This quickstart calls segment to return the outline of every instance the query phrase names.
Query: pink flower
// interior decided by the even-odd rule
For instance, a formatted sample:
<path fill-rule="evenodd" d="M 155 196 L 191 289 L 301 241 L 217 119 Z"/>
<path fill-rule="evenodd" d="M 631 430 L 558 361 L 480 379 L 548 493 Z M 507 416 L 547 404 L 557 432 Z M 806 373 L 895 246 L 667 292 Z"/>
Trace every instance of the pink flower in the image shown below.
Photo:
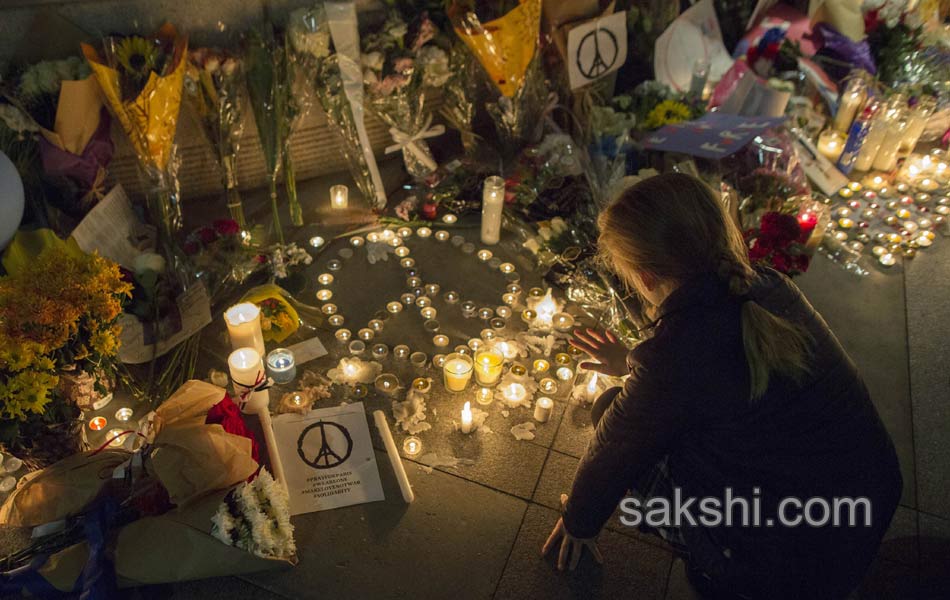
<path fill-rule="evenodd" d="M 413 71 L 414 61 L 411 57 L 402 57 L 394 60 L 394 70 L 397 74 L 404 75 L 409 75 Z"/>
<path fill-rule="evenodd" d="M 424 13 L 419 26 L 419 31 L 412 47 L 413 51 L 417 51 L 424 45 L 435 37 L 437 31 L 434 23 L 428 18 L 427 14 Z"/>
<path fill-rule="evenodd" d="M 398 88 L 408 83 L 408 79 L 401 75 L 389 75 L 379 82 L 371 86 L 371 90 L 375 95 L 386 96 L 390 95 Z"/>

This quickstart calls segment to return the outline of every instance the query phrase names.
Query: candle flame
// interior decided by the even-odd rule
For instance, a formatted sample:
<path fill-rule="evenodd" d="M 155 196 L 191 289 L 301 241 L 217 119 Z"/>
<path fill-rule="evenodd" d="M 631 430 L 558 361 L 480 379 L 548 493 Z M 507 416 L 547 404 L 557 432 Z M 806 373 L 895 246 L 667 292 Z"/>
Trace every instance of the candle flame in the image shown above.
<path fill-rule="evenodd" d="M 466 401 L 463 407 L 463 413 L 467 412 L 471 412 L 470 401 Z"/>
<path fill-rule="evenodd" d="M 588 383 L 587 388 L 588 393 L 595 393 L 596 389 L 598 377 L 598 373 L 595 372 L 591 378 Z"/>
<path fill-rule="evenodd" d="M 557 304 L 552 296 L 552 289 L 549 287 L 546 294 L 535 307 L 539 319 L 545 322 L 551 322 L 554 314 L 558 309 Z"/>

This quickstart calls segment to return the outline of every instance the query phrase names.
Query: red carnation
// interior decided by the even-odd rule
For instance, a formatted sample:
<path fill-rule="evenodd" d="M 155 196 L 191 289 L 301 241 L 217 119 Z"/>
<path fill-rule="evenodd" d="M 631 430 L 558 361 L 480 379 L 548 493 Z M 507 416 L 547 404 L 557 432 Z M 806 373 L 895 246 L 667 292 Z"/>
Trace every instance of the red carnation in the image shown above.
<path fill-rule="evenodd" d="M 431 202 L 427 202 L 422 205 L 421 209 L 421 213 L 424 219 L 431 221 L 435 219 L 437 214 L 437 204 Z"/>
<path fill-rule="evenodd" d="M 238 408 L 226 392 L 223 399 L 209 410 L 206 417 L 206 424 L 220 424 L 224 430 L 228 433 L 250 439 L 252 458 L 260 464 L 258 444 L 252 432 L 248 429 Z"/>
<path fill-rule="evenodd" d="M 240 226 L 234 219 L 218 219 L 213 222 L 214 230 L 221 236 L 228 236 L 237 235 L 240 231 Z"/>
<path fill-rule="evenodd" d="M 783 252 L 775 252 L 771 259 L 772 266 L 778 271 L 786 274 L 789 272 L 788 255 Z"/>

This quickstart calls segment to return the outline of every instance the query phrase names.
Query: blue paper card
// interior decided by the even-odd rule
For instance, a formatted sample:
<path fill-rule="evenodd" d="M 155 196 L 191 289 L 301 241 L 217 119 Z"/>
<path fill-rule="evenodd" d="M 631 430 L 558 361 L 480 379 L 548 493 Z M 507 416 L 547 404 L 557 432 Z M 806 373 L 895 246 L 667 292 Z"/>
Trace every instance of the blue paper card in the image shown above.
<path fill-rule="evenodd" d="M 743 147 L 757 135 L 770 128 L 780 125 L 785 121 L 785 117 L 750 117 L 716 112 L 707 114 L 697 120 L 665 126 L 647 137 L 643 143 L 645 149 L 683 153 L 702 158 L 719 159 L 729 156 Z"/>

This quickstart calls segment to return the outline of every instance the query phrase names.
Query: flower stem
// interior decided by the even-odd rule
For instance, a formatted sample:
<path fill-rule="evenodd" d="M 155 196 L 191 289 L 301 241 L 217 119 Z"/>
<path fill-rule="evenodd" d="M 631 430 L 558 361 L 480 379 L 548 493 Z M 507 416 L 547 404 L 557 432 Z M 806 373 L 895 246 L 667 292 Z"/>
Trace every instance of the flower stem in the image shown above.
<path fill-rule="evenodd" d="M 284 243 L 284 238 L 282 228 L 280 222 L 279 212 L 277 200 L 278 200 L 277 185 L 276 177 L 272 177 L 270 183 L 270 196 L 273 220 L 273 228 L 276 233 L 279 242 L 282 246 Z"/>
<path fill-rule="evenodd" d="M 288 205 L 290 213 L 291 223 L 294 226 L 303 226 L 304 222 L 302 212 L 297 193 L 295 173 L 292 159 L 289 147 L 283 157 L 284 181 L 288 199 Z"/>

